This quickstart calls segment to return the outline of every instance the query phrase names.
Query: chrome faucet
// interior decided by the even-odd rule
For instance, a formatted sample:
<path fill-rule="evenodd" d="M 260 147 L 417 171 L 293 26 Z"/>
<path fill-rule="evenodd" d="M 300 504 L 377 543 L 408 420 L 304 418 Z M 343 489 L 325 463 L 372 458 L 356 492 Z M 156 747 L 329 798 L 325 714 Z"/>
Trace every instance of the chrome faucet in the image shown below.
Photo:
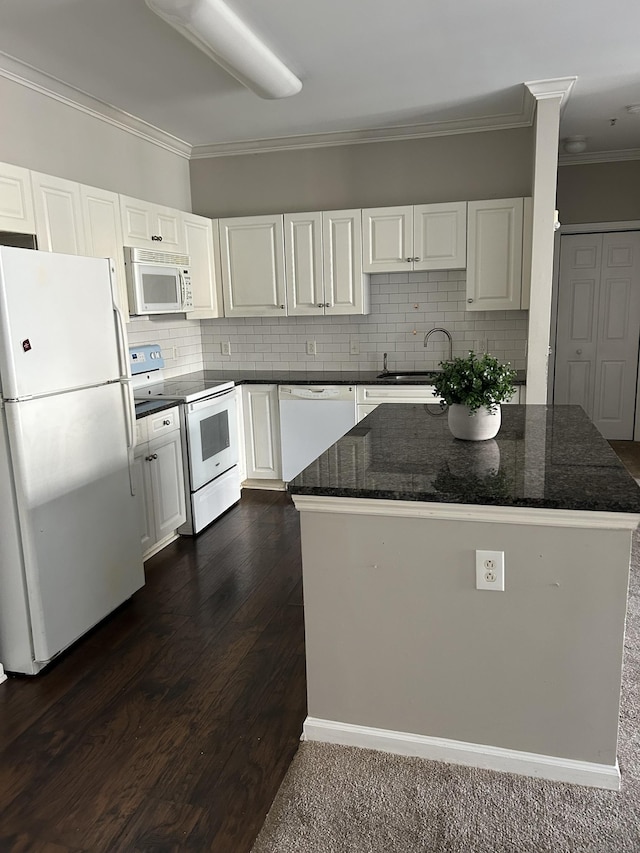
<path fill-rule="evenodd" d="M 424 347 L 427 347 L 428 342 L 431 335 L 437 332 L 441 332 L 448 338 L 449 344 L 449 361 L 453 361 L 453 346 L 452 337 L 449 331 L 443 328 L 437 327 L 433 328 L 426 333 L 424 339 Z"/>

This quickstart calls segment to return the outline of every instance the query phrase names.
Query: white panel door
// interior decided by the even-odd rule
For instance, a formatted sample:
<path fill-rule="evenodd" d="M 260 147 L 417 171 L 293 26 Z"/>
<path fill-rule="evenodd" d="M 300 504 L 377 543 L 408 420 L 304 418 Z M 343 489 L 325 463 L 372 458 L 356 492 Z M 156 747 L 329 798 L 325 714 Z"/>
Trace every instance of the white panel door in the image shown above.
<path fill-rule="evenodd" d="M 185 251 L 184 243 L 182 233 L 181 212 L 172 208 L 162 207 L 155 207 L 156 227 L 158 233 L 161 239 L 156 247 L 164 251 L 182 253 Z"/>
<path fill-rule="evenodd" d="M 8 403 L 5 408 L 15 474 L 16 496 L 23 538 L 25 568 L 36 659 L 45 661 L 75 640 L 135 592 L 144 582 L 136 507 L 131 491 L 123 399 L 119 383 L 16 403 Z"/>
<path fill-rule="evenodd" d="M 114 296 L 125 321 L 129 319 L 127 292 L 125 274 L 122 233 L 119 200 L 118 194 L 109 191 L 81 185 L 80 189 L 86 248 L 86 254 L 92 257 L 113 259 L 116 275 Z"/>
<path fill-rule="evenodd" d="M 607 439 L 632 440 L 634 431 L 640 326 L 640 232 L 619 232 L 618 233 L 562 236 L 561 245 L 554 403 L 580 404 Z"/>
<path fill-rule="evenodd" d="M 362 267 L 362 221 L 361 210 L 323 211 L 323 239 L 324 271 L 326 314 L 363 314 L 368 312 L 368 300 L 365 293 L 365 280 Z"/>
<path fill-rule="evenodd" d="M 413 270 L 423 270 L 465 269 L 467 261 L 466 243 L 467 223 L 467 202 L 419 205 L 413 207 Z"/>
<path fill-rule="evenodd" d="M 152 457 L 148 463 L 150 467 L 153 499 L 153 505 L 157 542 L 173 532 L 186 520 L 184 480 L 180 432 L 176 431 L 169 436 L 149 442 L 149 456 Z"/>
<path fill-rule="evenodd" d="M 283 215 L 269 216 L 242 217 L 219 220 L 222 269 L 222 279 L 225 307 L 225 316 L 286 316 L 284 260 Z"/>
<path fill-rule="evenodd" d="M 405 272 L 413 269 L 414 240 L 413 217 L 413 206 L 397 206 L 395 207 L 371 208 L 362 210 L 363 260 L 363 269 L 364 273 L 389 272 Z"/>
<path fill-rule="evenodd" d="M 122 230 L 124 245 L 142 248 L 159 248 L 159 234 L 155 232 L 156 220 L 153 206 L 141 200 L 120 195 L 120 203 Z"/>
<path fill-rule="evenodd" d="M 511 310 L 521 308 L 523 213 L 523 198 L 468 202 L 467 237 L 468 241 L 467 274 L 467 310 Z"/>
<path fill-rule="evenodd" d="M 10 399 L 45 394 L 65 389 L 102 383 L 120 378 L 120 367 L 111 289 L 110 262 L 106 260 L 0 247 L 0 371 L 3 395 Z"/>
<path fill-rule="evenodd" d="M 35 219 L 32 196 L 31 178 L 29 170 L 1 162 L 0 167 L 0 230 L 23 233 L 36 233 Z"/>
<path fill-rule="evenodd" d="M 284 214 L 285 270 L 287 301 L 287 314 L 292 315 L 323 315 L 326 307 L 324 293 L 322 241 L 322 214 L 318 212 L 310 213 Z"/>
<path fill-rule="evenodd" d="M 597 334 L 597 350 L 593 421 L 608 439 L 633 439 L 636 387 L 638 371 L 638 345 L 640 333 L 640 233 L 631 233 L 612 233 L 603 235 L 602 242 L 600 291 Z"/>
<path fill-rule="evenodd" d="M 31 172 L 38 246 L 40 250 L 67 254 L 86 255 L 83 223 L 80 184 L 39 173 Z"/>
<path fill-rule="evenodd" d="M 186 253 L 190 258 L 190 266 L 194 308 L 187 313 L 187 319 L 200 319 L 223 317 L 223 308 L 217 227 L 217 221 L 193 214 L 183 214 L 182 219 L 183 237 Z"/>

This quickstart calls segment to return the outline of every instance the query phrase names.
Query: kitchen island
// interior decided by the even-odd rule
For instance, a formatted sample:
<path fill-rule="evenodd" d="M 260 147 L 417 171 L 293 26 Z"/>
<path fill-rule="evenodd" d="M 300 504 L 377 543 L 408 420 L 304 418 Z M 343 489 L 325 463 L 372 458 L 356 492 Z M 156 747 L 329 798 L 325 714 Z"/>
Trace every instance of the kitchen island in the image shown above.
<path fill-rule="evenodd" d="M 432 405 L 382 405 L 288 484 L 301 519 L 309 703 L 304 738 L 373 748 L 614 789 L 620 786 L 616 750 L 631 537 L 640 519 L 640 489 L 580 407 L 504 406 L 502 428 L 494 441 L 462 442 L 450 436 L 445 415 Z M 476 550 L 504 552 L 505 591 L 476 589 Z"/>

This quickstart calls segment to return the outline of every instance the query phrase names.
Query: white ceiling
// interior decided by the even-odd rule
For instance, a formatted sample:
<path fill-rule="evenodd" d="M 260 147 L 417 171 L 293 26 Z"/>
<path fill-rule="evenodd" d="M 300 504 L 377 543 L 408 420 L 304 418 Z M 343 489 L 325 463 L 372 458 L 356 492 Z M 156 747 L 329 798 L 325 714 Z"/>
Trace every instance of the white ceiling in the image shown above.
<path fill-rule="evenodd" d="M 627 114 L 625 105 L 640 103 L 640 70 L 638 42 L 640 5 L 636 0 L 438 0 L 238 0 L 227 1 L 303 81 L 302 93 L 284 100 L 266 101 L 247 90 L 148 9 L 143 0 L 0 0 L 0 51 L 172 135 L 205 153 L 252 147 L 277 147 L 255 141 L 279 139 L 281 145 L 422 134 L 457 128 L 519 126 L 531 120 L 523 82 L 574 76 L 578 78 L 562 116 L 561 137 L 579 134 L 587 137 L 588 153 L 624 151 L 640 155 L 640 117 Z M 312 140 L 287 139 L 314 134 L 322 135 Z"/>

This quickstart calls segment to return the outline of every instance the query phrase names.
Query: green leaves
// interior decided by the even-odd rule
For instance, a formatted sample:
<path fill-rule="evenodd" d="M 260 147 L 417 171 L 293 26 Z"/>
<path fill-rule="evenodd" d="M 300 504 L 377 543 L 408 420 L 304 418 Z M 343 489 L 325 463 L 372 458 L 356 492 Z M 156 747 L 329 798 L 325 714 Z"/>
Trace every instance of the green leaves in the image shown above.
<path fill-rule="evenodd" d="M 486 407 L 493 412 L 498 404 L 511 398 L 515 390 L 513 382 L 517 373 L 508 364 L 502 364 L 495 358 L 487 354 L 478 357 L 470 351 L 468 357 L 456 358 L 449 362 L 441 362 L 442 371 L 434 381 L 434 395 L 443 398 L 446 404 L 464 404 L 473 412 L 482 407 Z"/>

